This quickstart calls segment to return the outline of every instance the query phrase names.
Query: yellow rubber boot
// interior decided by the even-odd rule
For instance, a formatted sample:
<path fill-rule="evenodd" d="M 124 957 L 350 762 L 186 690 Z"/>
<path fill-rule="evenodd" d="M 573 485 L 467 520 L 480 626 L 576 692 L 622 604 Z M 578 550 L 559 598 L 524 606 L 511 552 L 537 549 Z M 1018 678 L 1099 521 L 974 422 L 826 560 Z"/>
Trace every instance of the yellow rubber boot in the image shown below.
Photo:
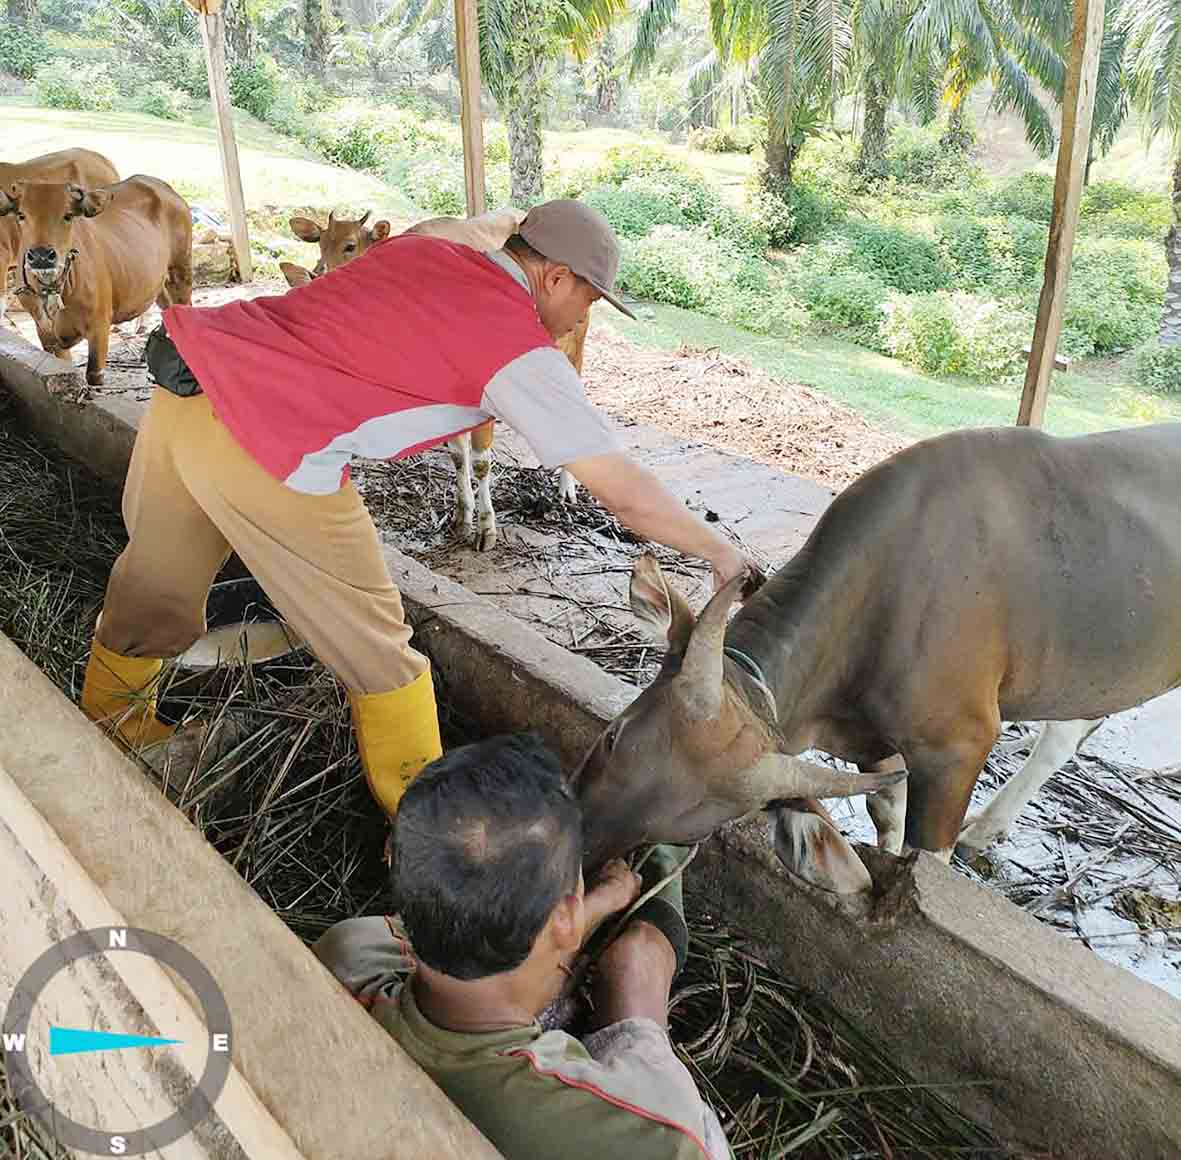
<path fill-rule="evenodd" d="M 132 749 L 140 749 L 168 739 L 174 734 L 176 728 L 156 718 L 155 682 L 163 666 L 163 660 L 156 658 L 132 658 L 109 650 L 95 639 L 92 643 L 80 703 L 87 716 L 113 733 L 116 738 Z"/>
<path fill-rule="evenodd" d="M 409 684 L 391 691 L 377 694 L 350 693 L 352 716 L 360 754 L 370 791 L 386 813 L 392 817 L 406 787 L 425 765 L 443 755 L 431 672 L 429 668 Z"/>

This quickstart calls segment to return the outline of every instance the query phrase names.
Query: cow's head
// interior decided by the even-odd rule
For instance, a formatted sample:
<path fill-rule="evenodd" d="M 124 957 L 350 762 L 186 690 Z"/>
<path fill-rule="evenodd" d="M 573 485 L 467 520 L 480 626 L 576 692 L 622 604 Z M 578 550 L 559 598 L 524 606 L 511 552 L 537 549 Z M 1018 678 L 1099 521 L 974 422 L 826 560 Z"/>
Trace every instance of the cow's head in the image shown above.
<path fill-rule="evenodd" d="M 76 184 L 52 184 L 15 182 L 0 192 L 0 215 L 12 215 L 17 222 L 21 249 L 29 276 L 47 285 L 56 282 L 64 273 L 73 241 L 74 223 L 78 218 L 92 218 L 105 210 L 113 194 L 107 189 L 86 190 Z"/>
<path fill-rule="evenodd" d="M 311 243 L 318 243 L 321 256 L 313 271 L 313 276 L 318 276 L 345 264 L 366 251 L 371 245 L 389 236 L 390 222 L 383 220 L 378 221 L 369 228 L 366 224 L 370 215 L 368 210 L 359 220 L 337 220 L 331 211 L 326 226 L 322 226 L 313 220 L 305 217 L 291 218 L 289 224 L 296 238 Z"/>
<path fill-rule="evenodd" d="M 667 651 L 658 679 L 608 725 L 571 780 L 583 807 L 586 856 L 592 866 L 646 843 L 700 841 L 723 824 L 784 799 L 852 796 L 897 780 L 896 775 L 851 775 L 785 753 L 768 694 L 748 681 L 722 651 L 729 610 L 738 597 L 745 578 L 738 577 L 715 594 L 697 620 L 681 595 L 668 584 L 653 556 L 643 556 L 633 570 L 630 598 L 635 615 L 664 638 Z"/>

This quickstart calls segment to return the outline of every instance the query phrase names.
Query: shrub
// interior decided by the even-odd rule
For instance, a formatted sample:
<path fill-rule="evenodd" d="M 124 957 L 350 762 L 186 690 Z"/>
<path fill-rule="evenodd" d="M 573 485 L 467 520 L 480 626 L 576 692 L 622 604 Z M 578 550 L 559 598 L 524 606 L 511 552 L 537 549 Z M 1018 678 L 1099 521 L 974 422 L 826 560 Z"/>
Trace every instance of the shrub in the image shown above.
<path fill-rule="evenodd" d="M 1054 180 L 1052 175 L 1031 171 L 1018 177 L 998 184 L 984 194 L 983 202 L 989 212 L 1003 216 L 1018 217 L 1048 224 L 1051 216 Z"/>
<path fill-rule="evenodd" d="M 49 61 L 51 53 L 48 45 L 39 33 L 0 18 L 0 72 L 5 72 L 24 80 L 31 80 L 43 65 Z"/>
<path fill-rule="evenodd" d="M 184 93 L 158 80 L 152 82 L 143 88 L 136 97 L 135 106 L 138 112 L 168 120 L 182 120 L 188 112 L 189 97 Z"/>
<path fill-rule="evenodd" d="M 781 248 L 791 244 L 797 233 L 797 218 L 788 202 L 765 187 L 758 186 L 747 193 L 747 213 L 758 228 L 766 237 L 768 247 Z"/>
<path fill-rule="evenodd" d="M 813 318 L 829 325 L 854 331 L 859 339 L 864 339 L 868 345 L 877 346 L 879 329 L 883 319 L 883 306 L 889 295 L 889 288 L 874 275 L 859 271 L 840 271 L 819 275 L 805 281 L 804 300 Z"/>
<path fill-rule="evenodd" d="M 43 66 L 36 74 L 36 89 L 40 104 L 57 108 L 92 111 L 110 109 L 115 105 L 118 94 L 107 65 L 102 63 L 88 64 L 71 60 L 58 59 Z"/>
<path fill-rule="evenodd" d="M 938 246 L 929 239 L 897 227 L 868 223 L 857 223 L 846 226 L 844 231 L 851 242 L 853 262 L 858 268 L 877 276 L 889 286 L 907 293 L 929 292 L 948 286 L 950 279 L 941 259 Z"/>
<path fill-rule="evenodd" d="M 1041 287 L 1048 240 L 1048 224 L 1020 217 L 984 219 L 995 273 L 994 281 L 1010 288 Z"/>
<path fill-rule="evenodd" d="M 965 162 L 962 152 L 949 149 L 940 138 L 938 129 L 934 126 L 924 127 L 901 123 L 890 129 L 883 161 L 883 174 L 905 185 L 916 185 L 928 189 L 941 189 L 956 182 L 961 175 Z"/>
<path fill-rule="evenodd" d="M 261 53 L 248 68 L 235 61 L 229 69 L 229 90 L 232 104 L 261 120 L 267 120 L 281 90 L 287 82 L 279 66 L 271 57 Z"/>
<path fill-rule="evenodd" d="M 466 213 L 466 186 L 462 161 L 456 158 L 430 155 L 408 166 L 400 183 L 407 196 L 424 211 L 434 214 L 463 217 Z M 494 165 L 486 168 L 486 198 L 490 206 L 506 204 L 508 200 L 509 178 L 507 167 Z"/>
<path fill-rule="evenodd" d="M 962 292 L 939 291 L 931 294 L 892 296 L 886 304 L 881 333 L 885 348 L 899 359 L 927 373 L 960 375 L 993 382 L 1016 373 L 1022 364 L 1022 350 L 1032 331 L 1032 319 L 1015 305 Z"/>
<path fill-rule="evenodd" d="M 660 147 L 644 145 L 613 146 L 606 151 L 602 164 L 593 173 L 593 182 L 620 185 L 628 178 L 640 176 L 669 175 L 693 178 L 693 174 L 684 163 Z"/>
<path fill-rule="evenodd" d="M 371 113 L 353 114 L 344 116 L 319 118 L 308 133 L 308 143 L 329 161 L 336 164 L 364 170 L 380 170 L 388 160 L 389 144 L 385 126 Z"/>
<path fill-rule="evenodd" d="M 814 241 L 829 227 L 845 217 L 845 205 L 821 190 L 797 181 L 785 192 L 775 194 L 786 202 L 792 214 L 795 228 L 794 236 L 789 240 L 795 245 Z"/>
<path fill-rule="evenodd" d="M 956 284 L 974 288 L 991 283 L 997 274 L 987 226 L 980 219 L 965 215 L 949 215 L 940 219 L 936 228 L 937 242 L 944 265 L 953 275 Z"/>
<path fill-rule="evenodd" d="M 673 194 L 644 179 L 630 179 L 621 185 L 599 184 L 590 189 L 582 196 L 585 202 L 602 212 L 620 237 L 639 238 L 646 236 L 655 226 L 667 224 L 683 226 L 688 224 L 679 202 Z"/>
<path fill-rule="evenodd" d="M 1162 394 L 1181 395 L 1181 345 L 1161 346 L 1155 342 L 1144 346 L 1137 352 L 1133 367 L 1134 379 L 1141 387 Z"/>
<path fill-rule="evenodd" d="M 203 49 L 199 43 L 173 45 L 148 61 L 148 68 L 155 77 L 171 87 L 178 89 L 197 99 L 209 98 L 208 78 Z"/>
<path fill-rule="evenodd" d="M 687 137 L 687 143 L 690 148 L 712 153 L 750 153 L 754 146 L 754 135 L 748 127 L 733 127 L 723 128 L 711 126 L 705 126 L 689 130 Z"/>
<path fill-rule="evenodd" d="M 1084 236 L 1097 235 L 1133 239 L 1151 239 L 1159 241 L 1169 230 L 1172 220 L 1172 214 L 1167 200 L 1164 196 L 1117 207 L 1107 212 L 1086 218 L 1081 223 Z"/>

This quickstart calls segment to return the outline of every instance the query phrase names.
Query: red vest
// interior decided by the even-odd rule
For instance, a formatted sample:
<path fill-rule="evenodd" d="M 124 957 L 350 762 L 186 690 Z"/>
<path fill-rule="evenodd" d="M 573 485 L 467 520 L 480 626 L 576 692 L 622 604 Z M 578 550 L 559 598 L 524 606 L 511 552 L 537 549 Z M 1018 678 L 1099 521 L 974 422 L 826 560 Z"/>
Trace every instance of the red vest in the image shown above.
<path fill-rule="evenodd" d="M 167 331 L 233 437 L 261 466 L 296 490 L 321 494 L 337 490 L 346 479 L 352 455 L 399 459 L 491 419 L 483 404 L 484 389 L 496 373 L 521 355 L 554 342 L 539 320 L 531 295 L 505 271 L 476 250 L 435 238 L 410 235 L 386 239 L 352 262 L 285 295 L 236 301 L 216 308 L 173 306 L 164 313 Z"/>

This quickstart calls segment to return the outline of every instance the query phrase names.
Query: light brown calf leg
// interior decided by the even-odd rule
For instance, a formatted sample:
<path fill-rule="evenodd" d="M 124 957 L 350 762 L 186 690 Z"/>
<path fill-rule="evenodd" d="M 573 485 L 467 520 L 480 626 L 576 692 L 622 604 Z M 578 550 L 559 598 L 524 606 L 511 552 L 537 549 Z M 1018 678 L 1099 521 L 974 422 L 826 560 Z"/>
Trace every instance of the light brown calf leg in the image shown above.
<path fill-rule="evenodd" d="M 495 546 L 497 535 L 496 520 L 490 492 L 492 468 L 492 450 L 496 424 L 489 422 L 471 431 L 472 468 L 477 484 L 475 505 L 476 515 L 476 531 L 474 545 L 477 551 L 486 551 Z"/>
<path fill-rule="evenodd" d="M 103 323 L 98 323 L 87 336 L 88 346 L 87 375 L 87 383 L 92 386 L 102 385 L 104 378 L 104 371 L 108 356 L 110 329 L 111 322 L 109 318 Z"/>

